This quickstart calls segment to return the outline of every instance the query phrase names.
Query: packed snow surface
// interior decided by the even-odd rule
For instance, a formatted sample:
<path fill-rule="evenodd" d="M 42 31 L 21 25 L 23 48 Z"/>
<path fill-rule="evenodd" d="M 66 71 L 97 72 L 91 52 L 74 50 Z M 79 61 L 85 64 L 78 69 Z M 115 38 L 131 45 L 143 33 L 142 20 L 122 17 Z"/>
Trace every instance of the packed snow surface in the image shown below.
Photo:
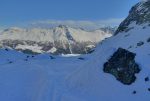
<path fill-rule="evenodd" d="M 130 26 L 135 26 L 134 29 L 128 32 L 124 32 L 108 39 L 102 42 L 98 47 L 94 53 L 87 55 L 82 55 L 73 57 L 55 56 L 51 56 L 48 54 L 43 54 L 34 56 L 21 53 L 11 50 L 3 50 L 5 49 L 0 50 L 0 100 L 3 101 L 149 101 L 150 97 L 150 93 L 147 89 L 150 87 L 149 82 L 145 82 L 144 79 L 145 77 L 150 76 L 150 67 L 149 69 L 150 63 L 149 61 L 150 57 L 149 53 L 150 47 L 150 43 L 146 41 L 150 36 L 150 29 L 149 27 L 142 29 L 143 26 L 138 26 L 133 24 Z M 103 65 L 110 57 L 119 47 L 126 49 L 136 54 L 136 61 L 140 66 L 142 70 L 138 75 L 137 73 L 137 78 L 136 82 L 131 85 L 125 85 L 116 80 L 112 75 L 103 72 Z M 136 46 L 139 41 L 143 41 L 144 45 L 140 46 Z M 133 91 L 136 91 L 136 94 L 133 94 Z"/>

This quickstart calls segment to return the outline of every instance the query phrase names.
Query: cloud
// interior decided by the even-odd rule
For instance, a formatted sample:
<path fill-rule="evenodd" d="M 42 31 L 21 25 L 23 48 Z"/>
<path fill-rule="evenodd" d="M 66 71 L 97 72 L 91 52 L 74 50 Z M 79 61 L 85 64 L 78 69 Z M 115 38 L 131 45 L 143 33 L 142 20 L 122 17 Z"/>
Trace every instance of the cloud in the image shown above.
<path fill-rule="evenodd" d="M 150 0 L 140 0 L 144 2 L 150 1 Z"/>
<path fill-rule="evenodd" d="M 0 32 L 1 32 L 8 27 L 4 27 L 0 26 Z"/>
<path fill-rule="evenodd" d="M 79 28 L 80 26 L 80 28 L 91 29 L 95 29 L 106 26 L 118 26 L 123 20 L 123 18 L 119 18 L 117 19 L 113 19 L 99 20 L 95 21 L 81 20 L 76 20 L 78 21 L 74 20 L 51 20 L 39 21 L 35 21 L 30 24 L 32 27 L 54 27 L 60 25 L 66 25 L 71 27 L 75 27 Z"/>

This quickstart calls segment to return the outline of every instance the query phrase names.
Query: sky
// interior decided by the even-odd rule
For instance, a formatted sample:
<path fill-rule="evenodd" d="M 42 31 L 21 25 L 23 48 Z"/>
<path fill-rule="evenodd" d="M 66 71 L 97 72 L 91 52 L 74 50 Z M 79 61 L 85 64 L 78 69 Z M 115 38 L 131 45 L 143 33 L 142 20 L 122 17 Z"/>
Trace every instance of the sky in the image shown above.
<path fill-rule="evenodd" d="M 0 0 L 0 27 L 23 25 L 28 23 L 29 24 L 30 23 L 34 25 L 45 24 L 43 23 L 50 24 L 54 24 L 61 23 L 66 24 L 64 23 L 75 24 L 73 23 L 86 25 L 87 24 L 95 24 L 95 22 L 98 26 L 99 24 L 104 25 L 104 24 L 109 25 L 116 25 L 120 23 L 128 14 L 129 11 L 132 6 L 138 2 L 140 1 L 138 0 Z"/>

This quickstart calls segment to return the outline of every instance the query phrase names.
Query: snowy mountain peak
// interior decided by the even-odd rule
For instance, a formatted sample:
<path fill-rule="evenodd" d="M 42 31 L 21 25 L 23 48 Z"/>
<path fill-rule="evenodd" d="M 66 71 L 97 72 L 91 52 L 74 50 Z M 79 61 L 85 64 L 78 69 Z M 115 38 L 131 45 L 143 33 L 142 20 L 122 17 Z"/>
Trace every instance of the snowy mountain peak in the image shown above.
<path fill-rule="evenodd" d="M 55 34 L 54 35 L 56 40 L 57 40 L 59 39 L 57 38 L 61 36 L 63 40 L 63 36 L 65 41 L 66 38 L 66 41 L 75 41 L 75 40 L 71 34 L 71 30 L 70 32 L 71 28 L 65 25 L 60 25 L 53 30 Z M 61 41 L 61 38 L 58 38 L 60 39 Z"/>
<path fill-rule="evenodd" d="M 23 31 L 23 29 L 18 27 L 11 27 L 2 31 L 5 32 L 16 32 Z"/>
<path fill-rule="evenodd" d="M 62 24 L 57 27 L 62 28 L 68 28 L 68 26 L 66 25 L 62 25 Z"/>

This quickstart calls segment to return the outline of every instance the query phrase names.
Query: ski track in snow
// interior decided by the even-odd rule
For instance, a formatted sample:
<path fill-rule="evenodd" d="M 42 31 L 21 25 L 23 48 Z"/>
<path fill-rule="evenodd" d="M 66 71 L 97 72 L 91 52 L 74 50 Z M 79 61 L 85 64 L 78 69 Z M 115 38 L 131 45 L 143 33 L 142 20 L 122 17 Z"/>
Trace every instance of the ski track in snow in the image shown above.
<path fill-rule="evenodd" d="M 64 78 L 70 71 L 70 73 L 74 70 L 78 68 L 80 63 L 84 61 L 78 59 L 78 57 L 69 57 L 65 58 L 57 56 L 56 59 L 52 59 L 47 55 L 41 55 L 33 57 L 32 58 L 29 54 L 30 57 L 27 58 L 27 55 L 13 51 L 9 50 L 10 51 L 1 50 L 0 53 L 1 58 L 0 59 L 0 86 L 1 91 L 0 92 L 0 100 L 7 101 L 63 101 L 62 98 L 64 92 L 67 92 L 62 88 L 65 88 L 64 83 Z M 8 58 L 12 63 L 7 62 Z M 27 59 L 28 60 L 26 62 L 25 59 Z M 30 94 L 26 94 L 29 93 L 30 91 Z M 28 88 L 29 92 L 27 90 Z M 13 79 L 11 80 L 8 79 Z"/>

